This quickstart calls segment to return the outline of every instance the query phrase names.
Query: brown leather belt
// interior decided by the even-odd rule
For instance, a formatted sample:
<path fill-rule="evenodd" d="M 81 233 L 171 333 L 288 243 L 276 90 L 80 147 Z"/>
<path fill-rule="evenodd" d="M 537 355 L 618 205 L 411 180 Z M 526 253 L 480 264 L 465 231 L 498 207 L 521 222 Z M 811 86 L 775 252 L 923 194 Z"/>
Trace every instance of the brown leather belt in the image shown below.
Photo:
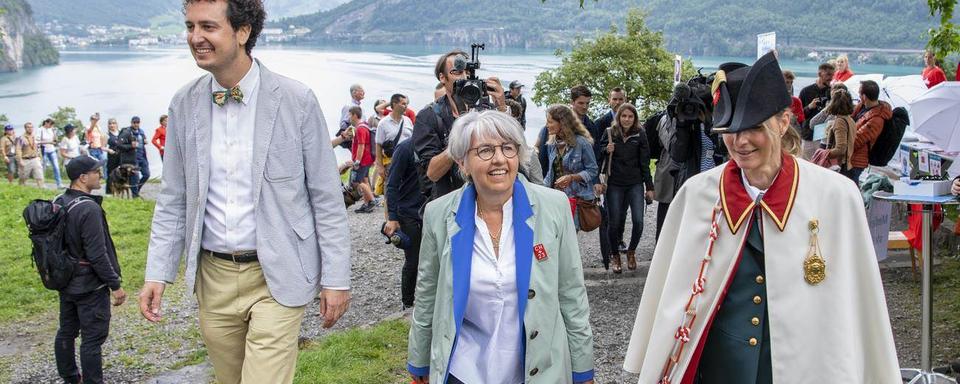
<path fill-rule="evenodd" d="M 202 250 L 202 253 L 221 259 L 238 263 L 246 263 L 251 262 L 258 261 L 257 252 L 255 251 L 242 251 L 231 253 L 223 253 L 206 250 Z"/>
<path fill-rule="evenodd" d="M 33 156 L 31 157 L 22 157 L 23 160 L 28 160 L 33 159 L 39 157 L 37 156 Z"/>

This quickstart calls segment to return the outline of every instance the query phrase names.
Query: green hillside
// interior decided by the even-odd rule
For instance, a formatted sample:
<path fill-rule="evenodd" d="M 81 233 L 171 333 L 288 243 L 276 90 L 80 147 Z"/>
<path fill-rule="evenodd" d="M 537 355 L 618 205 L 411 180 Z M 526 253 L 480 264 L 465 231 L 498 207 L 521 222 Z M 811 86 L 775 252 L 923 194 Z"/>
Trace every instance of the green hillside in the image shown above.
<path fill-rule="evenodd" d="M 139 0 L 135 1 L 121 0 L 28 0 L 34 11 L 34 18 L 40 23 L 57 20 L 62 24 L 70 24 L 125 25 L 139 27 L 149 27 L 151 18 L 159 15 L 178 11 L 183 3 L 179 0 Z"/>
<path fill-rule="evenodd" d="M 925 43 L 924 32 L 936 22 L 928 14 L 926 1 L 878 0 L 867 2 L 860 0 L 727 0 L 614 0 L 586 1 L 582 11 L 575 0 L 548 0 L 545 4 L 538 0 L 451 0 L 440 2 L 429 0 L 354 0 L 333 10 L 283 20 L 283 24 L 303 25 L 314 30 L 307 40 L 321 42 L 435 44 L 458 43 L 479 37 L 499 46 L 530 47 L 554 47 L 567 44 L 578 34 L 589 36 L 596 31 L 607 31 L 612 23 L 622 24 L 626 8 L 644 8 L 650 13 L 647 22 L 652 28 L 663 31 L 669 48 L 686 54 L 701 55 L 750 55 L 755 49 L 757 33 L 778 31 L 778 43 L 787 46 L 829 46 L 921 49 Z"/>

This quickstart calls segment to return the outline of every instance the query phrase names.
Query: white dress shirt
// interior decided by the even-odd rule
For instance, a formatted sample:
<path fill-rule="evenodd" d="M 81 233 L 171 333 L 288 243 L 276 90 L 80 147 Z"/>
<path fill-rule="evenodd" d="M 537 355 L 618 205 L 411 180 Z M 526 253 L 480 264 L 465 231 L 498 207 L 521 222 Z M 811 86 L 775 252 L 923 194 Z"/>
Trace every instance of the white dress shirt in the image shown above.
<path fill-rule="evenodd" d="M 500 232 L 499 259 L 495 254 L 487 226 L 479 216 L 475 214 L 476 229 L 472 259 L 469 293 L 462 326 L 450 364 L 450 373 L 466 384 L 483 383 L 514 384 L 523 382 L 522 362 L 524 358 L 521 347 L 521 333 L 517 294 L 515 241 L 512 226 L 512 198 L 503 205 L 503 224 Z"/>
<path fill-rule="evenodd" d="M 229 97 L 223 106 L 216 106 L 211 99 L 210 106 L 212 110 L 210 169 L 208 194 L 206 204 L 202 237 L 202 248 L 221 253 L 256 250 L 256 220 L 253 191 L 253 156 L 257 98 L 260 84 L 260 71 L 258 62 L 254 61 L 250 69 L 239 83 L 243 96 L 243 101 L 239 102 Z M 228 88 L 218 84 L 215 78 L 211 82 L 211 92 L 225 90 Z"/>

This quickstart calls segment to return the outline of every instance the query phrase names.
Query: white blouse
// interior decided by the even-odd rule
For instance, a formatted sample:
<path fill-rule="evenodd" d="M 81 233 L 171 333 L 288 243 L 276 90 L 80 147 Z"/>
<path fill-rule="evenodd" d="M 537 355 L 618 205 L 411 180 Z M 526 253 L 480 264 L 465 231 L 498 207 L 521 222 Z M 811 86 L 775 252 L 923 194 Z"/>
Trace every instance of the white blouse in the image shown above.
<path fill-rule="evenodd" d="M 462 326 L 450 364 L 450 373 L 465 383 L 491 383 L 514 384 L 523 382 L 522 364 L 524 359 L 521 346 L 521 331 L 516 282 L 515 243 L 512 225 L 512 198 L 503 205 L 503 222 L 500 234 L 499 259 L 494 252 L 492 241 L 485 223 L 476 213 L 474 219 L 476 223 L 470 281 L 470 288 Z"/>

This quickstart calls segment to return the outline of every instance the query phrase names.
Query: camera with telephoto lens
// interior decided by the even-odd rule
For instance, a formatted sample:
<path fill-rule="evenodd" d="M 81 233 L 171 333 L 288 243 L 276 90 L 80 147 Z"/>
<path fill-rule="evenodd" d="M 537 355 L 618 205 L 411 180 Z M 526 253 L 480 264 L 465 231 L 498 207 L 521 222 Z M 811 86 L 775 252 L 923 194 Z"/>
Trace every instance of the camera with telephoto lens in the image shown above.
<path fill-rule="evenodd" d="M 701 122 L 710 125 L 712 121 L 712 109 L 713 105 L 711 92 L 712 76 L 705 76 L 698 70 L 698 74 L 685 83 L 680 83 L 675 86 L 673 95 L 668 105 L 667 110 L 670 117 L 675 119 L 681 123 L 686 123 Z"/>
<path fill-rule="evenodd" d="M 480 68 L 480 63 L 478 59 L 479 51 L 485 49 L 485 44 L 471 44 L 471 57 L 469 61 L 463 56 L 456 56 L 454 63 L 454 69 L 466 72 L 468 78 L 464 79 L 459 79 L 454 82 L 453 94 L 464 104 L 467 109 L 482 110 L 491 108 L 488 104 L 484 103 L 488 98 L 488 88 L 486 85 L 486 79 L 479 78 L 476 74 L 476 70 Z"/>

